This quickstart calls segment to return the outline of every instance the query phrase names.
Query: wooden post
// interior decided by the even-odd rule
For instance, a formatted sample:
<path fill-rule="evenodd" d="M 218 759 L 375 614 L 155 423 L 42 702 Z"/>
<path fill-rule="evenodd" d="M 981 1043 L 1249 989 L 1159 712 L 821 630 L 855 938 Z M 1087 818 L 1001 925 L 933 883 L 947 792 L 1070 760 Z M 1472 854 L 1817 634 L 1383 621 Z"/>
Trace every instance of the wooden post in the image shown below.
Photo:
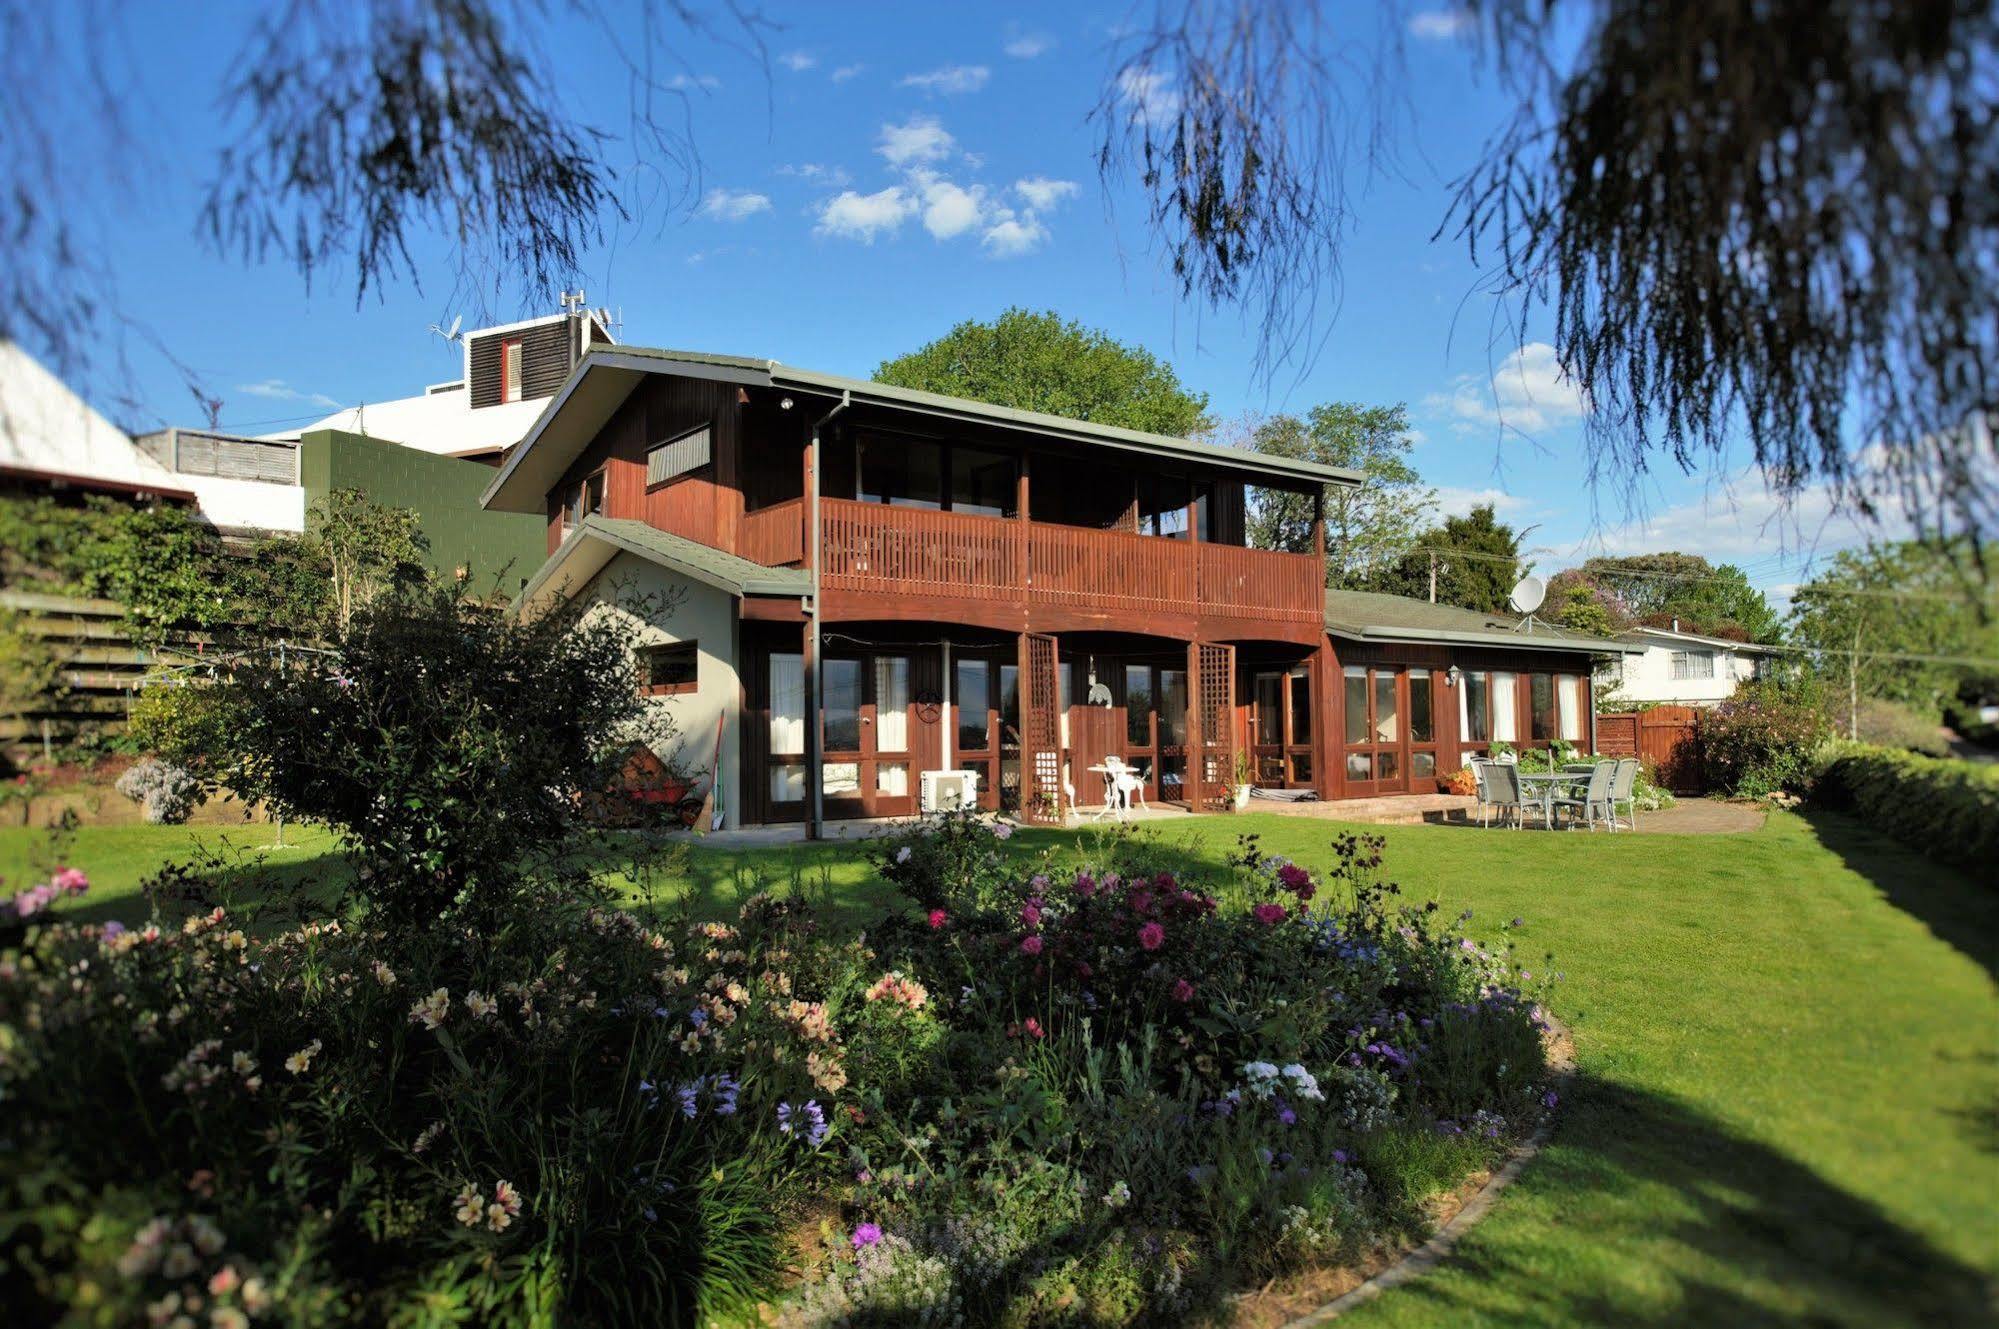
<path fill-rule="evenodd" d="M 808 565 L 812 572 L 812 593 L 807 622 L 802 627 L 801 659 L 807 788 L 807 839 L 818 840 L 823 833 L 822 740 L 819 706 L 819 650 L 820 618 L 819 587 L 821 559 L 818 516 L 819 491 L 818 474 L 819 429 L 815 426 L 810 432 L 803 454 L 803 480 L 805 503 L 801 505 L 806 523 L 805 542 Z"/>
<path fill-rule="evenodd" d="M 1024 602 L 1029 599 L 1028 587 L 1030 582 L 1032 525 L 1030 514 L 1030 454 L 1023 452 L 1017 479 L 1017 514 L 1019 547 L 1017 552 L 1015 586 L 1016 594 Z"/>
<path fill-rule="evenodd" d="M 1314 491 L 1312 498 L 1312 514 L 1311 529 L 1313 552 L 1324 565 L 1326 553 L 1326 537 L 1324 511 L 1324 488 L 1320 487 Z"/>
<path fill-rule="evenodd" d="M 1187 769 L 1183 784 L 1190 812 L 1200 812 L 1204 807 L 1205 759 L 1200 709 L 1201 699 L 1200 649 L 1198 641 L 1190 641 L 1188 645 L 1186 737 Z"/>

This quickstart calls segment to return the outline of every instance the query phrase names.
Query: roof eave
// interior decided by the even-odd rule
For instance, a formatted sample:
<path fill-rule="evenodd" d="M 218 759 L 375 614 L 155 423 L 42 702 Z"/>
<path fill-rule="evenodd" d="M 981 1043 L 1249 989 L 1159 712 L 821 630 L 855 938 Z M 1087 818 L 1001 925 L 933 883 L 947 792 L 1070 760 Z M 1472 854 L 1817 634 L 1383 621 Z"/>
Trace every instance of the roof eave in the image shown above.
<path fill-rule="evenodd" d="M 1442 629 L 1415 629 L 1371 625 L 1357 626 L 1328 624 L 1327 631 L 1333 635 L 1364 642 L 1398 642 L 1487 646 L 1544 651 L 1598 654 L 1642 654 L 1644 648 L 1602 639 L 1578 638 L 1555 639 L 1503 631 L 1483 633 Z"/>

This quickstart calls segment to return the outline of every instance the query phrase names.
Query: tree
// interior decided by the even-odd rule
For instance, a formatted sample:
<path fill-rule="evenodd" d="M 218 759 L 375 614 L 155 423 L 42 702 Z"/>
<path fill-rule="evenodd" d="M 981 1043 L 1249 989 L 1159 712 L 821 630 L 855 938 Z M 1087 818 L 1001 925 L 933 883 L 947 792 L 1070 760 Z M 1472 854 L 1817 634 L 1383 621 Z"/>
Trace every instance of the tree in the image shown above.
<path fill-rule="evenodd" d="M 1916 542 L 1890 543 L 1837 554 L 1828 569 L 1800 587 L 1793 595 L 1791 624 L 1793 639 L 1810 650 L 1819 675 L 1843 694 L 1848 735 L 1857 737 L 1861 699 L 1878 698 L 1905 703 L 1936 717 L 1964 679 L 1999 666 L 1999 605 L 1994 602 L 1999 553 L 1960 541 L 1941 549 Z"/>
<path fill-rule="evenodd" d="M 414 510 L 377 505 L 358 489 L 334 489 L 312 506 L 308 535 L 310 548 L 316 552 L 329 579 L 334 629 L 344 637 L 357 608 L 393 586 L 420 582 L 426 573 L 421 561 L 429 546 Z"/>
<path fill-rule="evenodd" d="M 1379 589 L 1393 593 L 1486 612 L 1506 611 L 1510 591 L 1521 575 L 1518 533 L 1497 519 L 1493 504 L 1476 506 L 1466 516 L 1452 516 L 1420 535 L 1414 547 L 1393 565 L 1383 577 Z M 1434 577 L 1435 595 L 1430 594 Z"/>
<path fill-rule="evenodd" d="M 1590 405 L 1585 427 L 1599 472 L 1640 478 L 1660 453 L 1684 468 L 1724 456 L 1742 430 L 1766 479 L 1785 494 L 1822 480 L 1863 511 L 1890 495 L 1932 530 L 1948 519 L 1973 532 L 1995 519 L 1994 423 L 1999 421 L 1999 377 L 1990 311 L 1999 305 L 1999 189 L 1990 70 L 1999 55 L 1999 7 L 1981 3 L 1785 0 L 1760 5 L 1469 0 L 1464 27 L 1518 107 L 1459 185 L 1444 224 L 1490 272 L 1487 285 L 1520 342 L 1536 306 L 1553 310 L 1557 359 Z M 1102 176 L 1136 175 L 1149 200 L 1148 220 L 1186 294 L 1246 311 L 1274 362 L 1315 340 L 1311 324 L 1358 212 L 1351 192 L 1391 154 L 1406 93 L 1397 4 L 1376 10 L 1385 32 L 1366 59 L 1345 11 L 1312 1 L 1167 0 L 1117 42 L 1097 111 Z"/>
<path fill-rule="evenodd" d="M 1600 598 L 1588 586 L 1575 584 L 1567 587 L 1558 598 L 1551 589 L 1549 600 L 1555 607 L 1556 620 L 1570 630 L 1590 636 L 1607 637 L 1617 631 L 1617 626 Z"/>
<path fill-rule="evenodd" d="M 1361 486 L 1327 485 L 1322 493 L 1326 525 L 1327 585 L 1365 590 L 1413 539 L 1433 507 L 1435 491 L 1422 487 L 1419 475 L 1406 459 L 1413 446 L 1405 405 L 1367 407 L 1356 403 L 1329 403 L 1312 408 L 1306 421 L 1285 414 L 1264 422 L 1255 429 L 1250 442 L 1261 453 L 1358 470 L 1367 477 Z M 1277 490 L 1258 490 L 1253 493 L 1248 529 L 1252 545 L 1303 553 L 1311 549 L 1311 497 Z"/>
<path fill-rule="evenodd" d="M 969 320 L 913 352 L 881 363 L 873 377 L 883 383 L 1170 436 L 1186 437 L 1201 431 L 1206 423 L 1207 396 L 1184 387 L 1171 367 L 1144 349 L 1120 343 L 1105 333 L 1063 320 L 1052 311 L 1035 313 L 1014 306 L 987 323 Z"/>
<path fill-rule="evenodd" d="M 1769 644 L 1782 640 L 1782 619 L 1740 568 L 1730 564 L 1713 565 L 1703 557 L 1673 551 L 1621 557 L 1589 558 L 1576 573 L 1617 601 L 1622 619 L 1665 628 L 1677 620 L 1684 631 Z"/>

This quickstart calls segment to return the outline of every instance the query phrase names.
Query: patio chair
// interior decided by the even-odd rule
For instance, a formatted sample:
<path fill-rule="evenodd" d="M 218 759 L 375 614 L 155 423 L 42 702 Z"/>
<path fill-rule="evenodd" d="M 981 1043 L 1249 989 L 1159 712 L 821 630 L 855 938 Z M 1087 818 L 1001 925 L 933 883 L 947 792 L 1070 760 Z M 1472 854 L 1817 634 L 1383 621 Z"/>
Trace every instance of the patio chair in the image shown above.
<path fill-rule="evenodd" d="M 1597 816 L 1601 813 L 1614 830 L 1614 817 L 1609 809 L 1613 784 L 1614 762 L 1597 762 L 1590 770 L 1586 785 L 1581 796 L 1576 796 L 1572 785 L 1564 787 L 1564 791 L 1555 795 L 1548 804 L 1551 823 L 1554 812 L 1559 809 L 1566 810 L 1572 820 L 1577 809 L 1582 811 L 1587 829 L 1594 830 Z"/>
<path fill-rule="evenodd" d="M 1523 826 L 1526 807 L 1516 766 L 1512 763 L 1493 761 L 1485 763 L 1487 802 L 1499 813 L 1503 825 L 1506 813 L 1511 809 L 1516 830 Z"/>
<path fill-rule="evenodd" d="M 1624 824 L 1624 828 L 1635 830 L 1635 784 L 1641 765 L 1635 757 L 1626 757 L 1616 761 L 1608 803 L 1612 830 L 1620 829 L 1617 817 L 1617 805 L 1621 803 L 1627 805 L 1629 821 Z"/>
<path fill-rule="evenodd" d="M 1481 826 L 1485 826 L 1489 808 L 1488 783 L 1485 768 L 1488 759 L 1482 757 L 1473 757 L 1468 764 L 1473 774 L 1475 783 L 1475 811 L 1478 815 Z"/>
<path fill-rule="evenodd" d="M 1146 808 L 1145 790 L 1149 779 L 1149 767 L 1134 767 L 1121 763 L 1114 777 L 1115 788 L 1124 812 L 1131 811 L 1134 794 L 1137 799 L 1137 804 L 1140 809 Z"/>

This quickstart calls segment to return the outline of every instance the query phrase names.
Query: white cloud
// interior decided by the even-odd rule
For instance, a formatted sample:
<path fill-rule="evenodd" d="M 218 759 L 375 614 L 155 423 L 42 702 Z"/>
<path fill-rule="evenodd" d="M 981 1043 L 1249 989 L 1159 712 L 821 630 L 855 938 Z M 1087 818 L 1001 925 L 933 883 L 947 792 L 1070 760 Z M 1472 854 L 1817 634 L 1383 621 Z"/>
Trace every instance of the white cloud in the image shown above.
<path fill-rule="evenodd" d="M 1003 52 L 1010 57 L 1023 60 L 1036 58 L 1053 48 L 1055 41 L 1053 37 L 1041 32 L 1016 32 L 1003 45 Z"/>
<path fill-rule="evenodd" d="M 818 62 L 816 55 L 805 51 L 799 50 L 783 53 L 778 58 L 779 63 L 792 72 L 803 72 L 814 68 Z"/>
<path fill-rule="evenodd" d="M 981 65 L 953 65 L 920 74 L 913 74 L 900 79 L 900 86 L 916 88 L 933 95 L 951 95 L 972 93 L 982 89 L 990 75 L 990 69 Z"/>
<path fill-rule="evenodd" d="M 667 82 L 667 86 L 672 89 L 685 91 L 690 90 L 712 90 L 720 87 L 720 80 L 716 76 L 708 74 L 692 75 L 685 73 L 679 73 L 672 76 Z"/>
<path fill-rule="evenodd" d="M 1181 106 L 1180 94 L 1166 75 L 1142 66 L 1128 66 L 1119 71 L 1116 81 L 1119 97 L 1129 117 L 1157 125 L 1169 120 L 1178 114 Z"/>
<path fill-rule="evenodd" d="M 980 224 L 986 212 L 985 190 L 980 186 L 964 187 L 946 179 L 931 177 L 924 173 L 917 173 L 923 201 L 922 221 L 926 229 L 937 239 L 950 239 Z"/>
<path fill-rule="evenodd" d="M 250 384 L 238 385 L 236 391 L 250 396 L 277 401 L 295 402 L 330 408 L 338 407 L 341 403 L 324 394 L 307 392 L 296 389 L 283 380 L 273 378 Z"/>
<path fill-rule="evenodd" d="M 940 161 L 950 154 L 955 145 L 955 140 L 934 117 L 918 115 L 901 125 L 883 125 L 877 150 L 892 166 L 905 167 Z"/>
<path fill-rule="evenodd" d="M 1528 434 L 1580 420 L 1589 410 L 1579 387 L 1562 375 L 1553 346 L 1533 341 L 1504 357 L 1487 382 L 1469 374 L 1458 377 L 1449 393 L 1433 394 L 1424 400 L 1427 408 L 1450 415 L 1461 432 L 1500 428 Z"/>
<path fill-rule="evenodd" d="M 716 188 L 708 191 L 700 207 L 701 215 L 717 220 L 728 221 L 741 221 L 759 212 L 768 211 L 772 205 L 768 196 L 759 193 Z"/>
<path fill-rule="evenodd" d="M 982 244 L 992 256 L 1001 258 L 1018 257 L 1031 253 L 1048 240 L 1049 234 L 1031 212 L 1017 216 L 1009 214 L 998 217 L 982 234 Z"/>
<path fill-rule="evenodd" d="M 1407 26 L 1411 35 L 1421 40 L 1437 41 L 1453 39 L 1469 32 L 1473 24 L 1473 18 L 1469 11 L 1461 9 L 1439 9 L 1419 12 L 1411 16 Z"/>
<path fill-rule="evenodd" d="M 868 195 L 862 195 L 852 189 L 844 191 L 823 205 L 815 228 L 818 233 L 852 239 L 871 245 L 878 235 L 895 233 L 906 220 L 918 211 L 918 200 L 902 186 L 896 185 Z"/>
<path fill-rule="evenodd" d="M 1440 516 L 1466 516 L 1475 506 L 1491 505 L 1500 517 L 1524 512 L 1531 506 L 1528 500 L 1496 487 L 1473 488 L 1449 486 L 1438 486 L 1435 490 L 1435 500 Z"/>
<path fill-rule="evenodd" d="M 849 173 L 842 167 L 810 162 L 795 164 L 785 164 L 777 167 L 777 175 L 799 178 L 813 183 L 836 188 L 847 185 L 851 180 Z"/>
<path fill-rule="evenodd" d="M 835 83 L 842 83 L 855 77 L 866 70 L 865 64 L 855 63 L 838 67 L 831 71 L 830 78 Z"/>
<path fill-rule="evenodd" d="M 1870 523 L 1851 511 L 1836 507 L 1830 490 L 1816 485 L 1799 491 L 1786 500 L 1766 485 L 1759 472 L 1752 466 L 1711 484 L 1699 498 L 1634 515 L 1618 525 L 1607 521 L 1590 542 L 1590 551 L 1616 555 L 1676 549 L 1699 554 L 1713 561 L 1789 558 L 1791 562 L 1828 557 L 1832 552 L 1878 539 L 1903 539 L 1915 534 L 1907 521 L 1889 512 L 1880 523 Z M 1782 576 L 1797 580 L 1797 570 L 1785 569 Z"/>
<path fill-rule="evenodd" d="M 1043 211 L 1050 210 L 1066 199 L 1078 193 L 1078 185 L 1071 181 L 1053 179 L 1043 176 L 1035 176 L 1017 180 L 1013 188 L 1029 207 Z"/>

